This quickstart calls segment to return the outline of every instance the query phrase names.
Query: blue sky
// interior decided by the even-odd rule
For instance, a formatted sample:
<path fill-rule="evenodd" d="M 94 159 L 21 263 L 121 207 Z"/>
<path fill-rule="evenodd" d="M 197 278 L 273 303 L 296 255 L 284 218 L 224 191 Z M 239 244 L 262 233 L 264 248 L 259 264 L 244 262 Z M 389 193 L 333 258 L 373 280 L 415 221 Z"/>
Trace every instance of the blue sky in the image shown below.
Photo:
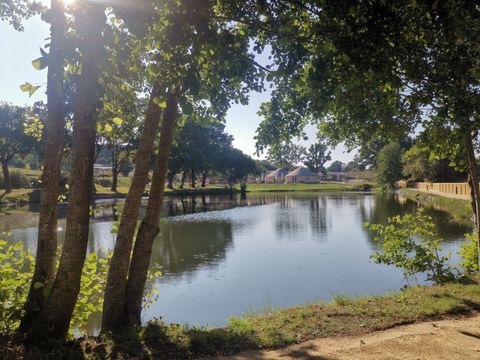
<path fill-rule="evenodd" d="M 2 46 L 2 54 L 0 58 L 0 101 L 5 101 L 20 105 L 30 104 L 39 100 L 45 100 L 45 86 L 38 90 L 30 99 L 27 94 L 20 91 L 19 86 L 26 81 L 43 86 L 46 82 L 46 70 L 38 71 L 32 67 L 31 61 L 40 56 L 39 48 L 45 44 L 45 40 L 49 35 L 49 26 L 37 16 L 24 22 L 25 32 L 16 32 L 8 23 L 0 21 L 0 42 Z M 226 131 L 234 136 L 234 146 L 246 153 L 253 156 L 255 151 L 255 142 L 253 138 L 256 130 L 262 119 L 257 114 L 261 103 L 269 100 L 269 92 L 263 93 L 252 93 L 249 105 L 233 104 L 226 117 Z M 347 153 L 343 146 L 339 146 L 332 151 L 332 159 L 347 162 L 353 158 L 354 153 Z M 315 141 L 315 129 L 311 127 L 306 130 L 309 136 L 309 141 L 298 141 L 304 145 L 308 145 Z"/>

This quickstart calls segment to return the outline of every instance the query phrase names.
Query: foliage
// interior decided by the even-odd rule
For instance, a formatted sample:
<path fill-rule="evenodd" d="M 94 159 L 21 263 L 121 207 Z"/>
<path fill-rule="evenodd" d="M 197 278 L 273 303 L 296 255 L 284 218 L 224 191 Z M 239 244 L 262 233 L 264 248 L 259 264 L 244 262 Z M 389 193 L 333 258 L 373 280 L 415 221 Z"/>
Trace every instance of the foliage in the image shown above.
<path fill-rule="evenodd" d="M 279 168 L 284 169 L 291 169 L 291 168 L 304 160 L 305 152 L 305 147 L 295 144 L 288 142 L 283 143 L 270 146 L 268 150 L 267 157 L 268 160 L 273 163 Z"/>
<path fill-rule="evenodd" d="M 345 164 L 342 162 L 338 160 L 332 162 L 328 168 L 327 167 L 328 172 L 343 172 L 344 170 Z"/>
<path fill-rule="evenodd" d="M 458 252 L 462 260 L 459 266 L 466 272 L 464 273 L 471 274 L 478 273 L 479 268 L 478 261 L 478 236 L 475 234 L 466 234 L 466 240 L 461 246 L 461 248 Z"/>
<path fill-rule="evenodd" d="M 108 269 L 109 260 L 111 255 L 110 253 L 100 256 L 94 252 L 87 255 L 82 271 L 81 284 L 81 290 L 77 299 L 72 318 L 70 330 L 71 335 L 75 331 L 81 333 L 85 331 L 86 327 L 91 319 L 92 315 L 97 314 L 102 311 L 103 303 L 103 295 Z"/>
<path fill-rule="evenodd" d="M 331 153 L 326 145 L 321 143 L 315 143 L 310 146 L 305 154 L 305 158 L 304 165 L 308 167 L 314 174 L 319 174 L 320 172 L 325 173 L 326 171 L 324 166 L 326 162 L 331 160 Z"/>
<path fill-rule="evenodd" d="M 27 177 L 21 172 L 17 170 L 13 170 L 10 174 L 10 179 L 11 185 L 13 189 L 27 189 L 32 187 Z M 3 177 L 0 173 L 0 188 L 4 188 L 4 182 Z"/>
<path fill-rule="evenodd" d="M 27 296 L 34 268 L 35 259 L 30 252 L 21 242 L 12 244 L 0 238 L 0 334 L 9 334 L 16 330 L 23 312 L 23 306 Z M 96 253 L 90 253 L 86 258 L 82 271 L 80 292 L 76 304 L 72 318 L 70 332 L 84 333 L 93 316 L 101 312 L 103 304 L 103 295 L 111 252 L 104 253 L 100 251 L 100 255 Z M 145 293 L 144 306 L 148 307 L 156 298 L 157 294 L 154 289 Z M 149 281 L 161 276 L 161 272 L 154 268 L 149 271 L 148 277 Z M 41 287 L 45 286 L 40 282 L 34 286 Z M 4 239 L 11 234 L 3 234 Z"/>
<path fill-rule="evenodd" d="M 227 177 L 229 182 L 230 186 L 234 183 L 240 180 L 244 180 L 250 174 L 255 171 L 256 167 L 255 161 L 249 156 L 245 154 L 241 151 L 235 148 L 231 148 L 226 152 L 222 162 L 223 164 L 221 170 Z"/>
<path fill-rule="evenodd" d="M 402 172 L 404 176 L 409 176 L 411 180 L 416 181 L 441 182 L 453 182 L 465 180 L 465 175 L 455 170 L 453 165 L 457 162 L 452 162 L 448 159 L 439 159 L 426 148 L 416 145 L 405 152 L 402 158 L 403 169 Z M 458 164 L 464 164 L 463 159 L 458 159 Z"/>
<path fill-rule="evenodd" d="M 446 255 L 442 255 L 442 249 L 440 243 L 440 236 L 435 232 L 431 217 L 425 214 L 423 209 L 419 209 L 414 215 L 410 214 L 402 216 L 396 216 L 388 219 L 389 225 L 372 224 L 368 224 L 367 227 L 376 234 L 374 240 L 380 243 L 383 251 L 377 252 L 371 257 L 375 262 L 381 264 L 393 265 L 402 269 L 405 276 L 411 276 L 420 273 L 427 273 L 427 279 L 437 283 L 442 283 L 455 279 L 455 273 L 449 262 L 450 254 Z"/>
<path fill-rule="evenodd" d="M 25 134 L 24 131 L 24 122 L 27 109 L 4 102 L 0 102 L 0 161 L 8 163 L 15 155 L 23 155 L 28 153 L 36 142 L 34 138 Z"/>
<path fill-rule="evenodd" d="M 0 3 L 0 20 L 7 21 L 17 30 L 20 31 L 23 31 L 22 20 L 30 17 L 41 9 L 41 5 L 37 2 L 26 0 L 2 0 Z"/>
<path fill-rule="evenodd" d="M 7 243 L 7 241 L 0 239 L 0 334 L 12 333 L 19 325 L 31 278 L 33 274 L 34 264 L 34 257 L 26 250 L 21 242 L 14 244 Z M 4 238 L 9 236 L 9 234 L 1 234 Z"/>
<path fill-rule="evenodd" d="M 390 143 L 383 148 L 378 155 L 377 164 L 377 179 L 380 184 L 388 186 L 394 189 L 396 181 L 400 180 L 402 172 L 402 164 L 401 160 L 403 151 L 399 143 Z"/>

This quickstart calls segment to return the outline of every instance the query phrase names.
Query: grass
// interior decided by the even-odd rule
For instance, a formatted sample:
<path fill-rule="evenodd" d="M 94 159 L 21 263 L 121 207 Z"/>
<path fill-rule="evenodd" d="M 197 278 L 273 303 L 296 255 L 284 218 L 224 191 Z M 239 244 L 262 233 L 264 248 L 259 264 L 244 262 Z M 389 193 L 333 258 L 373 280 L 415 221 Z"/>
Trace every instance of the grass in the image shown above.
<path fill-rule="evenodd" d="M 428 208 L 431 207 L 448 213 L 451 222 L 463 225 L 470 226 L 472 225 L 472 209 L 469 201 L 462 199 L 455 199 L 432 194 L 429 194 L 411 189 L 403 189 L 402 194 L 406 197 L 412 200 L 417 201 L 424 207 Z"/>
<path fill-rule="evenodd" d="M 292 184 L 291 182 L 287 184 L 247 184 L 247 192 L 276 192 L 299 191 L 363 191 L 365 183 L 314 183 L 310 184 L 302 183 Z M 371 183 L 366 183 L 373 188 L 375 186 Z"/>
<path fill-rule="evenodd" d="M 420 286 L 408 288 L 401 291 L 380 296 L 373 296 L 354 298 L 342 295 L 336 296 L 332 303 L 318 303 L 284 309 L 272 310 L 262 314 L 251 314 L 244 317 L 231 318 L 226 327 L 212 329 L 191 327 L 175 324 L 166 324 L 160 321 L 153 321 L 142 327 L 117 337 L 106 334 L 96 337 L 87 337 L 75 340 L 59 348 L 49 345 L 41 350 L 47 357 L 60 353 L 62 357 L 72 358 L 75 354 L 86 359 L 113 358 L 188 359 L 204 356 L 226 355 L 245 350 L 268 349 L 281 347 L 306 341 L 314 338 L 325 337 L 359 335 L 410 323 L 476 314 L 480 308 L 480 277 L 475 277 L 464 283 L 454 283 L 430 287 Z M 26 350 L 11 341 L 3 345 L 16 355 Z M 39 349 L 30 351 L 38 353 Z"/>

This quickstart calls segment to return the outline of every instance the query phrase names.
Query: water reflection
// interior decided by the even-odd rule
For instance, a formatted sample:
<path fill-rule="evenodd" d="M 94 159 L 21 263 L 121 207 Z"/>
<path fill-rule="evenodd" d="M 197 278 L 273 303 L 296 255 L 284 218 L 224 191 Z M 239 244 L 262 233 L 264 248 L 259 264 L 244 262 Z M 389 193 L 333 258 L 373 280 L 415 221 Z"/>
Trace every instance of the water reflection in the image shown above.
<path fill-rule="evenodd" d="M 205 268 L 216 266 L 225 258 L 227 253 L 233 246 L 233 239 L 232 224 L 228 222 L 207 220 L 203 222 L 168 221 L 162 222 L 160 234 L 154 245 L 152 257 L 152 263 L 157 264 L 167 277 L 178 276 L 187 276 L 201 267 Z"/>

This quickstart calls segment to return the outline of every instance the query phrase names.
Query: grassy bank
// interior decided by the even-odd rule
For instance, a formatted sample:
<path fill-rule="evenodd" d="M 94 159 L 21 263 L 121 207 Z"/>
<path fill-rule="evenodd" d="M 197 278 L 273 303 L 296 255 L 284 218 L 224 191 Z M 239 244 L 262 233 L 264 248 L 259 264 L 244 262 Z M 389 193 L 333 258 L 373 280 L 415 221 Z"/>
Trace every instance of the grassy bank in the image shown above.
<path fill-rule="evenodd" d="M 472 226 L 472 209 L 469 201 L 467 200 L 450 198 L 418 191 L 411 189 L 404 189 L 400 192 L 407 198 L 419 202 L 422 206 L 427 208 L 431 207 L 448 213 L 451 222 L 468 226 Z"/>
<path fill-rule="evenodd" d="M 286 184 L 247 184 L 247 192 L 278 192 L 301 191 L 364 191 L 366 184 L 362 183 L 314 183 L 310 184 L 302 183 L 293 184 L 293 183 Z M 368 183 L 367 185 L 372 188 L 374 188 L 374 183 Z"/>
<path fill-rule="evenodd" d="M 61 347 L 50 344 L 43 350 L 34 349 L 30 351 L 38 356 L 40 352 L 48 358 L 78 358 L 94 359 L 117 358 L 184 359 L 235 353 L 243 350 L 276 348 L 320 337 L 357 335 L 421 321 L 434 320 L 457 316 L 465 316 L 476 313 L 480 308 L 480 278 L 474 278 L 468 283 L 426 287 L 414 287 L 395 293 L 379 296 L 355 298 L 339 296 L 330 304 L 319 303 L 279 310 L 273 310 L 263 314 L 232 318 L 226 327 L 214 329 L 194 328 L 173 324 L 166 325 L 160 322 L 152 322 L 134 332 L 115 338 L 109 336 L 81 338 Z M 3 339 L 3 352 L 9 352 L 12 358 L 27 355 L 23 347 L 15 345 L 11 340 Z"/>

